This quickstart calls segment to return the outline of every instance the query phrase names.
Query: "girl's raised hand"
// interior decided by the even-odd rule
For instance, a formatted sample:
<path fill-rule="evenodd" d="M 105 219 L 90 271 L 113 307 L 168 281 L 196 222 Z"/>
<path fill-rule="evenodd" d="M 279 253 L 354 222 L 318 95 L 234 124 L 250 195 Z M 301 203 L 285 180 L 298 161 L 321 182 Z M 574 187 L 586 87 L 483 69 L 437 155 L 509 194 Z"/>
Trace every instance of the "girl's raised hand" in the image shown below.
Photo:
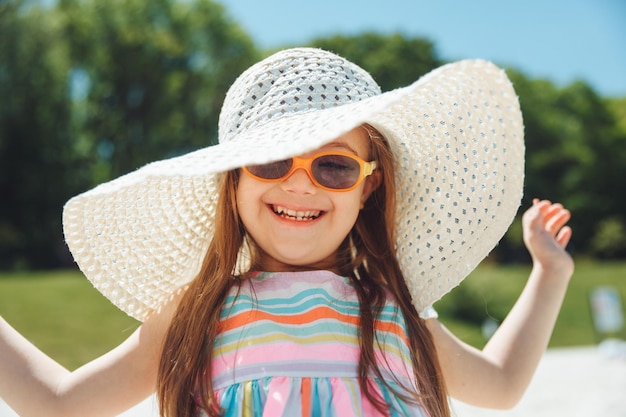
<path fill-rule="evenodd" d="M 524 214 L 522 219 L 524 238 L 524 242 L 532 258 L 535 265 L 551 272 L 571 276 L 574 268 L 574 262 L 565 249 L 572 235 L 572 230 L 567 224 L 571 216 L 570 212 L 559 203 L 553 203 L 547 200 L 533 199 L 533 205 Z"/>

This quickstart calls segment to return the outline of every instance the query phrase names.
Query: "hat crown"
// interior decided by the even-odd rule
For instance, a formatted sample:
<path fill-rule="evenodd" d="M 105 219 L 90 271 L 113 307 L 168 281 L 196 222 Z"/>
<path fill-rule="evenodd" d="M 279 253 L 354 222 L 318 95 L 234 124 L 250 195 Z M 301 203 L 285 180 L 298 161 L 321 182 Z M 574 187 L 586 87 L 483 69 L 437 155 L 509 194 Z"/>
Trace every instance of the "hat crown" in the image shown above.
<path fill-rule="evenodd" d="M 226 95 L 219 119 L 219 142 L 224 143 L 234 140 L 243 132 L 281 118 L 316 110 L 321 110 L 359 101 L 381 94 L 381 90 L 370 74 L 358 66 L 332 53 L 314 48 L 297 48 L 277 53 L 254 65 L 244 72 L 233 84 Z"/>

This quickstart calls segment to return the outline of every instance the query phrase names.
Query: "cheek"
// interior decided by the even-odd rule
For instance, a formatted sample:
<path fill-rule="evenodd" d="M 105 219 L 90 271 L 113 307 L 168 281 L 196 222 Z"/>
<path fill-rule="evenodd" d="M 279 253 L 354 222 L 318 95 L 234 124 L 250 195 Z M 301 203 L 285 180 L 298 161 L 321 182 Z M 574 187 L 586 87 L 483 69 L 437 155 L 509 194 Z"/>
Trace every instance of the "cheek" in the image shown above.
<path fill-rule="evenodd" d="M 361 195 L 360 193 L 354 195 L 349 198 L 343 199 L 337 202 L 336 208 L 337 212 L 342 213 L 341 217 L 341 221 L 345 224 L 345 228 L 349 231 L 354 224 L 362 208 Z"/>
<path fill-rule="evenodd" d="M 245 175 L 242 175 L 239 182 L 235 195 L 236 199 L 236 205 L 239 216 L 247 231 L 249 221 L 255 209 L 255 201 L 259 202 L 259 198 L 255 193 L 255 187 L 251 186 L 251 179 L 246 177 Z"/>

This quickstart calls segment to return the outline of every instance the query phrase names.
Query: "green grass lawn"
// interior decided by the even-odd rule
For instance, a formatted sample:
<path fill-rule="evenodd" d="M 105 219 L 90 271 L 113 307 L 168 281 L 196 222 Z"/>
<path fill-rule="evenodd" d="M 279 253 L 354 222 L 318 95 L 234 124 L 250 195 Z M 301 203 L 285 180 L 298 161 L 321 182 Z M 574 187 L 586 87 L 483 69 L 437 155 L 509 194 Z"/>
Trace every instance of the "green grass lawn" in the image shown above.
<path fill-rule="evenodd" d="M 522 289 L 530 272 L 530 266 L 498 266 L 483 264 L 478 268 L 459 286 L 434 306 L 440 313 L 441 319 L 458 337 L 475 346 L 482 347 L 485 342 L 481 331 L 480 324 L 484 318 L 491 317 L 501 321 L 513 305 Z M 550 342 L 550 347 L 559 347 L 595 344 L 601 340 L 601 335 L 596 334 L 592 321 L 589 297 L 591 290 L 598 286 L 610 286 L 616 288 L 621 295 L 623 310 L 626 299 L 626 262 L 596 262 L 576 260 L 576 269 L 567 293 Z M 458 304 L 468 304 L 471 311 L 481 313 L 473 320 L 458 320 L 450 314 Z M 626 327 L 614 336 L 626 339 Z"/>
<path fill-rule="evenodd" d="M 15 328 L 42 350 L 68 368 L 73 369 L 106 352 L 123 341 L 138 327 L 139 323 L 119 310 L 98 292 L 80 272 L 70 271 L 38 273 L 0 273 L 0 314 Z"/>
<path fill-rule="evenodd" d="M 67 367 L 72 369 L 108 351 L 130 335 L 140 324 L 115 308 L 108 300 L 101 296 L 79 272 L 71 271 L 40 273 L 0 273 L 0 314 L 19 331 L 46 353 Z M 529 272 L 529 267 L 501 267 L 485 264 L 472 273 L 470 277 L 435 306 L 440 313 L 441 319 L 458 337 L 480 348 L 484 343 L 479 323 L 488 316 L 501 320 L 512 305 L 524 284 Z M 551 347 L 586 345 L 598 342 L 592 323 L 588 300 L 589 292 L 596 285 L 612 285 L 621 292 L 623 301 L 626 294 L 626 262 L 616 263 L 606 263 L 578 261 L 575 274 L 573 278 L 551 341 Z M 462 308 L 468 311 L 460 320 L 458 311 Z M 619 336 L 626 338 L 626 328 Z"/>

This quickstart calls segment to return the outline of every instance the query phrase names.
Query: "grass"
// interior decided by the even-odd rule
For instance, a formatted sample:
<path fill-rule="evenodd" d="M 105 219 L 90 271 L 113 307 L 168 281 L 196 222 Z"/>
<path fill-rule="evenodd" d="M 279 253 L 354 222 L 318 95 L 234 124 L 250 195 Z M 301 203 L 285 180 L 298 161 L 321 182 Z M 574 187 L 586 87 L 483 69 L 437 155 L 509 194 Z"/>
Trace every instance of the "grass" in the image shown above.
<path fill-rule="evenodd" d="M 19 331 L 42 350 L 68 368 L 73 369 L 113 348 L 126 338 L 138 327 L 139 323 L 125 315 L 99 294 L 79 272 L 73 271 L 38 273 L 0 273 L 0 314 Z M 481 347 L 485 341 L 482 335 L 480 325 L 483 319 L 489 317 L 501 320 L 514 303 L 525 282 L 529 272 L 529 267 L 498 266 L 483 264 L 460 285 L 435 306 L 439 312 L 442 320 L 458 337 L 475 346 Z M 597 285 L 612 285 L 621 292 L 623 301 L 626 294 L 626 262 L 606 263 L 579 261 L 551 341 L 551 347 L 558 347 L 595 344 L 598 340 L 593 328 L 588 299 L 590 290 Z M 618 336 L 626 338 L 626 328 Z"/>
<path fill-rule="evenodd" d="M 122 342 L 138 327 L 139 323 L 119 310 L 98 292 L 80 272 L 70 271 L 61 272 L 29 273 L 0 273 L 0 314 L 14 327 L 44 352 L 69 369 L 73 369 L 106 352 Z"/>
<path fill-rule="evenodd" d="M 488 317 L 501 321 L 513 305 L 523 287 L 530 272 L 530 266 L 498 266 L 483 264 L 478 268 L 459 286 L 434 306 L 440 313 L 441 319 L 456 335 L 474 346 L 481 347 L 486 343 L 481 330 L 481 321 Z M 550 342 L 550 347 L 559 347 L 589 345 L 599 342 L 604 335 L 597 334 L 594 328 L 589 301 L 589 295 L 593 288 L 599 286 L 610 286 L 616 288 L 621 295 L 623 310 L 626 293 L 626 262 L 598 262 L 577 260 L 575 273 L 570 284 Z M 475 320 L 460 319 L 453 314 L 458 304 L 469 304 L 466 308 L 473 312 L 471 316 Z M 611 336 L 626 339 L 626 326 L 620 332 Z"/>

